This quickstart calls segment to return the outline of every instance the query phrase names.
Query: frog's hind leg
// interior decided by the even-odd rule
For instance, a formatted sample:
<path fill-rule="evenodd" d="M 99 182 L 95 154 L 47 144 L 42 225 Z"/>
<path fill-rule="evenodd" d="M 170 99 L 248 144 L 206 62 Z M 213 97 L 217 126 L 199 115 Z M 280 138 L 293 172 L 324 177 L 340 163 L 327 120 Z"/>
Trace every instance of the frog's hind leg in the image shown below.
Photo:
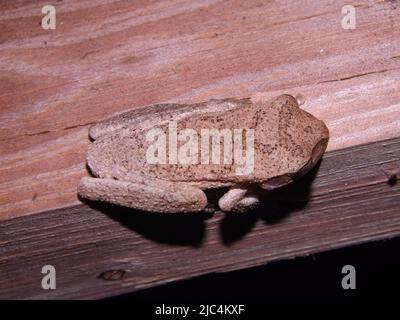
<path fill-rule="evenodd" d="M 184 105 L 176 104 L 157 104 L 155 105 L 151 105 L 140 108 L 136 108 L 119 114 L 100 122 L 90 127 L 89 132 L 90 137 L 94 140 L 98 139 L 100 137 L 113 132 L 114 131 L 126 128 L 130 125 L 134 125 L 137 129 L 144 128 L 154 124 L 154 121 L 156 121 L 166 117 L 172 112 L 184 109 Z"/>
<path fill-rule="evenodd" d="M 227 212 L 240 212 L 244 213 L 252 210 L 257 207 L 260 202 L 259 197 L 257 193 L 253 188 L 242 186 L 236 186 L 227 191 L 219 200 L 218 204 L 221 210 Z"/>
<path fill-rule="evenodd" d="M 207 198 L 204 192 L 200 189 L 183 183 L 166 181 L 154 178 L 143 177 L 137 181 L 123 181 L 111 179 L 104 179 L 88 177 L 82 178 L 78 187 L 78 191 L 79 195 L 90 200 L 103 201 L 139 210 L 152 212 L 165 213 L 170 213 L 199 212 L 204 210 L 207 204 Z"/>
<path fill-rule="evenodd" d="M 138 108 L 118 114 L 108 119 L 98 123 L 92 126 L 89 131 L 90 137 L 95 140 L 102 136 L 107 135 L 117 130 L 128 128 L 130 126 L 134 126 L 134 128 L 138 130 L 145 129 L 150 129 L 156 125 L 161 125 L 171 120 L 179 121 L 183 119 L 203 114 L 209 115 L 211 113 L 222 113 L 225 111 L 231 111 L 250 103 L 250 99 L 237 99 L 231 98 L 229 99 L 217 99 L 194 104 L 182 104 L 170 103 L 150 105 L 144 107 Z"/>

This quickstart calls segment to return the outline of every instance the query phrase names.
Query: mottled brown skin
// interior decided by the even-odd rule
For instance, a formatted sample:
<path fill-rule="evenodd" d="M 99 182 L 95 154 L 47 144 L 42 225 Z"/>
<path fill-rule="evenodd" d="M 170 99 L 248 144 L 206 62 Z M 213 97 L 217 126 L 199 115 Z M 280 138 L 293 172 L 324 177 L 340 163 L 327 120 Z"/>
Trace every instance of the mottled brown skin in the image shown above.
<path fill-rule="evenodd" d="M 110 119 L 91 128 L 90 135 L 95 141 L 90 145 L 87 157 L 88 164 L 93 175 L 99 179 L 83 178 L 78 191 L 82 196 L 90 199 L 107 201 L 146 211 L 177 212 L 202 211 L 208 202 L 202 190 L 228 186 L 232 188 L 221 199 L 218 205 L 227 211 L 248 211 L 258 203 L 258 195 L 254 193 L 254 185 L 269 190 L 285 185 L 308 172 L 321 157 L 325 150 L 329 139 L 329 132 L 324 123 L 300 108 L 295 98 L 289 95 L 282 95 L 267 103 L 254 103 L 249 99 L 232 99 L 214 100 L 192 105 L 181 105 L 175 104 L 155 105 L 133 110 Z M 199 131 L 203 128 L 214 129 L 254 129 L 254 171 L 247 175 L 236 175 L 235 165 L 217 164 L 195 164 L 191 165 L 169 164 L 149 164 L 146 160 L 146 151 L 149 145 L 145 138 L 147 130 L 158 126 L 167 132 L 168 120 L 177 120 L 179 130 L 190 128 Z"/>

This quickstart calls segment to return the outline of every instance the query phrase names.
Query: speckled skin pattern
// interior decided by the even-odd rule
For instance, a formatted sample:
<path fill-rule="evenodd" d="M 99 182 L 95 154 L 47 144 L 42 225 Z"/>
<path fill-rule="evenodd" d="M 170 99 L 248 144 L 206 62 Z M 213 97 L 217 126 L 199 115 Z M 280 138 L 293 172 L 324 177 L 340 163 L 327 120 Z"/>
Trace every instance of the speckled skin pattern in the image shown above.
<path fill-rule="evenodd" d="M 254 186 L 269 190 L 285 185 L 309 171 L 325 152 L 330 133 L 324 123 L 300 108 L 295 98 L 289 95 L 282 95 L 270 101 L 262 103 L 254 103 L 249 99 L 233 99 L 211 100 L 207 102 L 191 105 L 167 104 L 150 106 L 126 112 L 96 125 L 90 129 L 90 137 L 95 140 L 89 147 L 87 158 L 88 165 L 95 178 L 82 178 L 78 191 L 81 196 L 94 200 L 106 201 L 146 211 L 167 212 L 181 212 L 202 211 L 207 204 L 207 200 L 202 190 L 228 186 L 232 188 L 218 204 L 227 211 L 250 211 L 258 202 L 258 198 L 254 191 Z M 237 175 L 233 165 L 219 164 L 149 164 L 146 160 L 146 151 L 149 145 L 146 139 L 146 132 L 155 127 L 161 128 L 167 133 L 169 120 L 177 120 L 179 131 L 188 127 L 197 131 L 203 129 L 254 129 L 254 171 L 247 175 Z M 221 138 L 221 149 L 224 144 Z"/>

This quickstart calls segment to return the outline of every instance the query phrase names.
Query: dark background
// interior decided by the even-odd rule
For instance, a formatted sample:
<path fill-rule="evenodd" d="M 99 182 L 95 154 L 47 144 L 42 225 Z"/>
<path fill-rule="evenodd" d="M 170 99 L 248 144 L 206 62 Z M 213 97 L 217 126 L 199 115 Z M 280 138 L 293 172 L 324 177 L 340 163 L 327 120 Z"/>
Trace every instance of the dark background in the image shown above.
<path fill-rule="evenodd" d="M 174 300 L 185 301 L 206 301 L 225 300 L 241 302 L 257 301 L 262 302 L 274 302 L 311 300 L 324 301 L 334 300 L 347 301 L 358 301 L 362 299 L 381 300 L 400 300 L 400 262 L 399 258 L 400 246 L 400 237 L 393 239 L 354 246 L 290 260 L 281 261 L 262 266 L 239 271 L 208 275 L 119 296 L 110 299 L 129 299 L 149 301 L 155 299 L 161 302 Z M 341 286 L 341 280 L 346 275 L 341 273 L 342 267 L 348 264 L 353 265 L 356 270 L 356 290 L 344 290 Z"/>

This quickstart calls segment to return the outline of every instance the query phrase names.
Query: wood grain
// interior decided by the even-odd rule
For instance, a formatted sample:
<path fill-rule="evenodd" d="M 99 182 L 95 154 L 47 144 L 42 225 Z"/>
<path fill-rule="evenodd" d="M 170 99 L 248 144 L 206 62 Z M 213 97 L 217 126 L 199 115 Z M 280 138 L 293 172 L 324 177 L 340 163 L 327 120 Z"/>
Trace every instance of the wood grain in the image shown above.
<path fill-rule="evenodd" d="M 240 1 L 221 1 L 217 0 L 195 1 L 172 0 L 164 1 L 109 1 L 99 0 L 54 2 L 57 11 L 57 30 L 43 30 L 40 25 L 42 17 L 41 7 L 49 1 L 1 1 L 0 32 L 0 220 L 78 204 L 76 186 L 80 177 L 86 174 L 84 157 L 88 143 L 87 128 L 89 124 L 108 117 L 113 113 L 144 105 L 169 101 L 188 103 L 216 98 L 252 96 L 262 99 L 283 92 L 295 94 L 301 92 L 308 98 L 304 108 L 324 120 L 330 128 L 332 137 L 328 149 L 332 150 L 400 136 L 400 11 L 398 1 L 353 1 L 357 15 L 357 27 L 354 31 L 341 29 L 341 8 L 349 1 Z"/>
<path fill-rule="evenodd" d="M 321 251 L 400 235 L 400 184 L 397 180 L 400 175 L 400 137 L 396 139 L 329 152 L 319 166 L 304 179 L 290 186 L 271 193 L 261 209 L 251 214 L 224 215 L 221 211 L 211 215 L 166 215 L 141 213 L 118 207 L 92 204 L 76 206 L 13 219 L 0 222 L 0 298 L 100 298 L 212 272 L 222 272 L 255 266 L 277 260 L 310 254 Z M 57 289 L 48 291 L 41 289 L 41 267 L 47 264 L 55 265 L 57 272 Z"/>

